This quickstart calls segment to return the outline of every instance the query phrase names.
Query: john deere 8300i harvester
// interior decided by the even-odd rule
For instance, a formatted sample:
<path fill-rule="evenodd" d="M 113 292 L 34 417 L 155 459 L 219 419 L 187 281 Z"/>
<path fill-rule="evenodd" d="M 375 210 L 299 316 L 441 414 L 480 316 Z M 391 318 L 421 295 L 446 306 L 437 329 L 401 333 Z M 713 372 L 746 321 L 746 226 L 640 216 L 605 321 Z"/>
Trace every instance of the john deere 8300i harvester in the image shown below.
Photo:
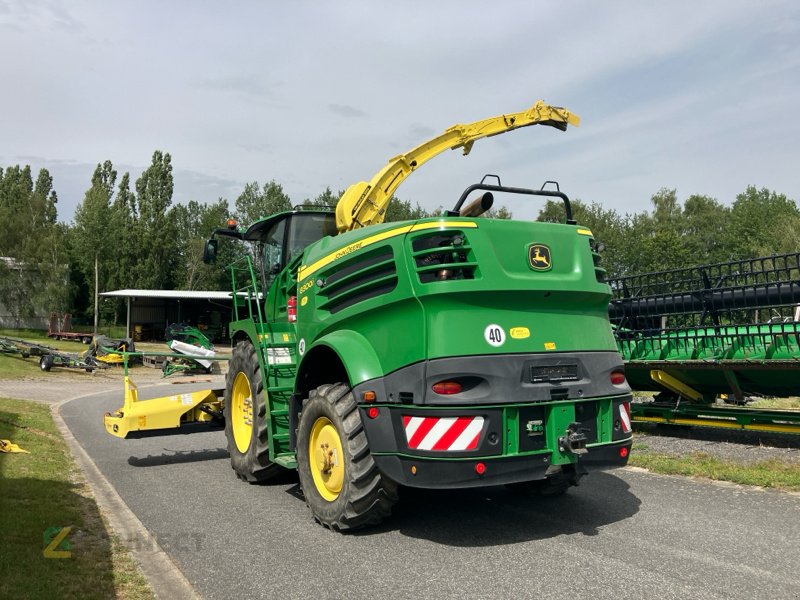
<path fill-rule="evenodd" d="M 334 211 L 296 209 L 267 217 L 245 228 L 220 229 L 206 247 L 211 260 L 222 237 L 253 245 L 231 271 L 236 319 L 229 327 L 234 346 L 224 393 L 209 391 L 138 402 L 130 386 L 123 408 L 105 418 L 107 431 L 122 438 L 203 419 L 223 419 L 233 470 L 243 481 L 264 481 L 284 469 L 297 469 L 307 503 L 319 523 L 342 531 L 381 521 L 397 500 L 397 485 L 430 488 L 456 488 L 505 484 L 546 492 L 563 492 L 591 469 L 625 465 L 631 445 L 630 392 L 609 323 L 608 304 L 611 296 L 589 231 L 573 222 L 568 197 L 556 189 L 507 188 L 495 177 L 469 187 L 441 217 L 383 224 L 385 210 L 397 186 L 423 163 L 449 147 L 468 153 L 477 139 L 536 124 L 563 130 L 579 121 L 569 110 L 538 103 L 527 111 L 457 126 L 393 160 L 371 180 L 349 187 Z M 560 224 L 479 218 L 497 193 L 562 199 L 567 220 Z"/>

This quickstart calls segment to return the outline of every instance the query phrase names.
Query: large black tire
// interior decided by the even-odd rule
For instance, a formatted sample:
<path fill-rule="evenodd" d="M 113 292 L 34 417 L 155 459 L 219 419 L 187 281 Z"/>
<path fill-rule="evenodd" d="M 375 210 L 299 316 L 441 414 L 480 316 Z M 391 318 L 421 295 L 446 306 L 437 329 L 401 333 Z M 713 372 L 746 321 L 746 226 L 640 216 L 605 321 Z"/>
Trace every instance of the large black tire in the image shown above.
<path fill-rule="evenodd" d="M 237 343 L 234 349 L 226 378 L 226 387 L 224 411 L 226 435 L 232 468 L 240 479 L 253 483 L 266 481 L 281 472 L 282 468 L 269 460 L 269 449 L 266 412 L 266 393 L 263 388 L 260 366 L 255 349 L 249 341 Z M 246 449 L 242 450 L 237 446 L 233 430 L 232 403 L 232 395 L 235 381 L 241 372 L 249 381 L 250 397 L 252 404 L 252 426 L 250 438 Z"/>
<path fill-rule="evenodd" d="M 330 385 L 324 385 L 310 392 L 309 398 L 304 401 L 297 432 L 297 457 L 299 478 L 306 502 L 318 522 L 333 530 L 344 532 L 379 523 L 391 514 L 391 508 L 398 500 L 396 483 L 381 475 L 370 452 L 354 396 L 347 385 L 337 383 Z M 334 499 L 327 499 L 321 494 L 311 469 L 316 469 L 319 477 L 319 466 L 311 462 L 319 459 L 317 449 L 310 449 L 312 431 L 318 421 L 329 423 L 336 431 L 341 441 L 342 458 L 336 458 L 343 461 L 344 471 L 340 490 Z"/>

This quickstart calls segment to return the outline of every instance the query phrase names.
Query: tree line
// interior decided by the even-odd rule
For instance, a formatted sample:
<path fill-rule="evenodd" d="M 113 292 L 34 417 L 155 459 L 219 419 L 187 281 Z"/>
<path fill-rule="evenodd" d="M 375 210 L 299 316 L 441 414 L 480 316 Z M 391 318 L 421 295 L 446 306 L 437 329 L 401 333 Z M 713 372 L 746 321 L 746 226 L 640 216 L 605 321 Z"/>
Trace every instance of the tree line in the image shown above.
<path fill-rule="evenodd" d="M 155 150 L 150 165 L 134 183 L 127 172 L 120 176 L 109 159 L 97 165 L 71 224 L 57 221 L 57 194 L 49 171 L 41 169 L 35 179 L 29 166 L 0 168 L 0 303 L 21 319 L 40 311 L 91 315 L 96 264 L 100 291 L 125 288 L 206 290 L 229 289 L 229 278 L 220 265 L 205 265 L 202 261 L 204 240 L 231 218 L 245 225 L 274 213 L 291 209 L 294 204 L 277 181 L 248 183 L 231 204 L 225 197 L 206 204 L 193 200 L 185 204 L 173 203 L 174 182 L 171 154 Z M 605 245 L 603 260 L 610 277 L 798 250 L 800 243 L 800 211 L 793 199 L 765 188 L 748 187 L 728 205 L 708 196 L 693 194 L 681 202 L 674 189 L 660 189 L 641 211 L 623 214 L 594 202 L 572 201 L 573 215 L 580 224 L 592 229 L 595 239 Z M 394 197 L 387 208 L 386 221 L 414 219 L 441 214 L 441 208 L 432 211 Z M 564 222 L 562 202 L 547 201 L 538 215 L 538 221 Z M 122 300 L 101 303 L 104 320 L 115 323 L 124 318 Z M 302 205 L 335 206 L 340 195 L 327 188 L 315 198 L 303 200 Z M 494 218 L 512 218 L 512 213 L 502 206 L 485 215 Z"/>

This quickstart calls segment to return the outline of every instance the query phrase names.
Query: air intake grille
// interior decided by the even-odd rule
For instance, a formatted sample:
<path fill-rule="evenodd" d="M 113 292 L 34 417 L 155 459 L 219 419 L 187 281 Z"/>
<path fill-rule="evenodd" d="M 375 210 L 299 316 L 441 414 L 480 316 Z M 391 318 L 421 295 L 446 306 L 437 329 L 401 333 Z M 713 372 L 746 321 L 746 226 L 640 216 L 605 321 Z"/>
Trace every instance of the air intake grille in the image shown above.
<path fill-rule="evenodd" d="M 322 278 L 323 285 L 319 291 L 317 308 L 335 313 L 363 301 L 391 292 L 397 286 L 397 274 L 392 248 L 387 246 L 373 251 L 366 256 L 361 256 L 344 262 L 328 275 Z"/>
<path fill-rule="evenodd" d="M 412 240 L 412 254 L 420 281 L 425 283 L 454 280 L 475 279 L 477 264 L 474 260 L 473 252 L 463 232 L 455 230 L 424 235 Z"/>

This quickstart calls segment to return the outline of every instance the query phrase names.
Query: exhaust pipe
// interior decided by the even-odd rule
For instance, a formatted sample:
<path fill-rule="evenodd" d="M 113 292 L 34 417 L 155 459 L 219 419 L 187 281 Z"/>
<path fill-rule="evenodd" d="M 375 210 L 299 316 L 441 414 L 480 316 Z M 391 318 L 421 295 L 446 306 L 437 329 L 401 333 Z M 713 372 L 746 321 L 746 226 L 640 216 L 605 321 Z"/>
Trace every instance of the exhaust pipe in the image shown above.
<path fill-rule="evenodd" d="M 487 192 L 477 198 L 468 204 L 459 211 L 459 216 L 466 217 L 476 217 L 481 215 L 490 209 L 493 204 L 493 195 L 491 192 Z"/>

